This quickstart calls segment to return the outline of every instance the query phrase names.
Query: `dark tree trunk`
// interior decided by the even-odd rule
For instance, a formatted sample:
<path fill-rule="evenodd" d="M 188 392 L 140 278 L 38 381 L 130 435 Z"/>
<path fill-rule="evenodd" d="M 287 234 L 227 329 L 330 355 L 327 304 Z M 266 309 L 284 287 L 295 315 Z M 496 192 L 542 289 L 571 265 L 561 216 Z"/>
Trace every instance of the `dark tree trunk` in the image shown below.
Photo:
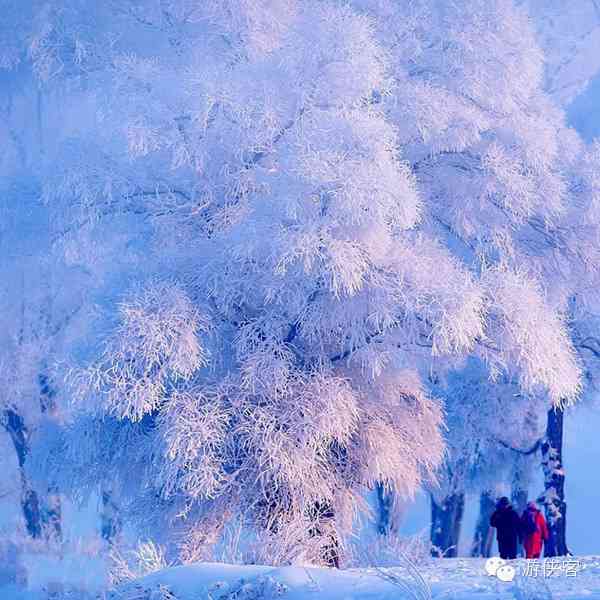
<path fill-rule="evenodd" d="M 528 495 L 527 491 L 519 488 L 513 488 L 511 491 L 511 502 L 515 511 L 520 515 L 524 512 L 527 504 L 528 499 Z"/>
<path fill-rule="evenodd" d="M 48 491 L 42 511 L 43 530 L 47 538 L 57 540 L 62 540 L 62 503 L 60 493 L 57 485 L 53 484 L 48 486 Z"/>
<path fill-rule="evenodd" d="M 61 499 L 58 488 L 55 484 L 51 483 L 48 487 L 47 503 L 43 504 L 38 494 L 29 480 L 26 471 L 26 461 L 30 451 L 29 440 L 29 431 L 22 416 L 15 409 L 9 408 L 4 410 L 4 426 L 12 441 L 17 456 L 21 485 L 21 506 L 27 531 L 32 538 L 38 538 L 43 535 L 57 539 L 62 539 L 62 512 Z M 40 407 L 43 414 L 51 415 L 55 411 L 54 393 L 48 377 L 43 372 L 38 378 L 40 393 Z"/>
<path fill-rule="evenodd" d="M 310 512 L 312 524 L 309 530 L 309 535 L 312 537 L 320 538 L 320 559 L 325 566 L 340 569 L 340 546 L 335 526 L 335 512 L 330 502 L 316 502 Z"/>
<path fill-rule="evenodd" d="M 490 491 L 485 491 L 480 494 L 479 513 L 475 531 L 471 553 L 471 557 L 487 557 L 491 556 L 494 529 L 490 526 L 490 518 L 495 508 L 495 499 Z"/>
<path fill-rule="evenodd" d="M 522 488 L 520 484 L 520 479 L 517 473 L 513 479 L 513 482 L 511 492 L 511 502 L 515 510 L 520 517 L 525 511 L 528 499 L 528 494 L 527 490 Z M 517 542 L 517 556 L 525 556 L 522 540 L 518 539 Z"/>
<path fill-rule="evenodd" d="M 431 494 L 431 502 L 432 513 L 431 522 L 431 542 L 434 547 L 431 552 L 433 556 L 453 557 L 457 556 L 460 532 L 464 510 L 464 492 L 452 494 L 444 498 L 441 504 L 437 503 Z"/>
<path fill-rule="evenodd" d="M 565 500 L 564 486 L 565 480 L 563 468 L 563 434 L 564 410 L 557 408 L 553 408 L 548 411 L 547 420 L 546 438 L 542 444 L 542 463 L 545 479 L 545 487 L 544 502 L 549 534 L 549 538 L 545 544 L 544 551 L 544 556 L 564 556 L 569 554 L 566 542 L 566 522 L 567 506 Z"/>
<path fill-rule="evenodd" d="M 379 482 L 376 486 L 379 513 L 377 527 L 378 532 L 383 535 L 387 535 L 392 530 L 392 511 L 394 500 L 392 491 L 386 489 L 384 485 Z"/>
<path fill-rule="evenodd" d="M 105 489 L 102 493 L 101 524 L 101 535 L 107 542 L 111 543 L 120 532 L 122 528 L 122 524 L 118 512 L 118 507 L 115 501 L 113 491 Z"/>
<path fill-rule="evenodd" d="M 44 534 L 49 539 L 62 540 L 62 501 L 59 488 L 56 482 L 51 481 L 48 485 L 46 498 L 41 507 L 41 514 Z M 51 419 L 56 413 L 55 391 L 50 378 L 47 373 L 47 369 L 44 364 L 38 378 L 38 382 L 40 393 L 40 407 L 42 414 Z"/>
<path fill-rule="evenodd" d="M 12 441 L 17 457 L 21 483 L 21 507 L 25 521 L 26 530 L 32 538 L 40 538 L 42 531 L 42 524 L 39 500 L 37 493 L 30 484 L 25 471 L 25 462 L 29 451 L 28 440 L 28 432 L 23 419 L 17 412 L 9 408 L 4 411 L 4 426 Z"/>

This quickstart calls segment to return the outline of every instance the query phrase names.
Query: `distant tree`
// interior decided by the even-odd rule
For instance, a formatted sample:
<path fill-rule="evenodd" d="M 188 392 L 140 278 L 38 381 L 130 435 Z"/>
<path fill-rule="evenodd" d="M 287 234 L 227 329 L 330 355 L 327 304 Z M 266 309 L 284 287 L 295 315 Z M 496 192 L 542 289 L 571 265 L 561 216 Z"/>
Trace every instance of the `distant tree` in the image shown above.
<path fill-rule="evenodd" d="M 35 207 L 42 213 L 42 208 L 31 202 L 25 190 L 16 211 L 11 208 L 12 198 L 2 205 L 4 224 L 2 235 L 2 266 L 3 282 L 0 288 L 0 305 L 3 317 L 0 325 L 4 342 L 0 355 L 0 376 L 4 393 L 0 399 L 0 423 L 11 441 L 20 481 L 20 503 L 27 533 L 35 539 L 43 535 L 61 538 L 61 508 L 60 497 L 53 480 L 42 480 L 38 485 L 30 468 L 36 430 L 50 424 L 57 418 L 56 387 L 50 362 L 58 353 L 54 345 L 58 345 L 65 326 L 73 316 L 71 298 L 67 301 L 51 283 L 58 270 L 45 252 L 46 232 L 43 221 L 40 228 L 39 214 L 27 212 Z M 70 292 L 76 297 L 77 289 L 73 287 Z"/>
<path fill-rule="evenodd" d="M 545 56 L 545 87 L 557 103 L 567 107 L 586 87 L 591 79 L 600 72 L 600 3 L 596 0 L 586 0 L 576 3 L 566 3 L 559 0 L 525 0 L 523 4 L 531 16 L 538 40 Z"/>
<path fill-rule="evenodd" d="M 108 221 L 110 236 L 93 228 L 90 212 L 70 210 L 70 206 L 49 200 L 52 190 L 48 175 L 55 171 L 54 162 L 64 149 L 62 145 L 72 134 L 61 118 L 66 90 L 74 82 L 68 77 L 55 86 L 44 85 L 39 72 L 32 73 L 26 68 L 28 52 L 33 53 L 34 36 L 31 27 L 45 27 L 41 12 L 34 20 L 36 2 L 25 7 L 14 6 L 11 19 L 3 22 L 0 37 L 0 54 L 15 50 L 10 61 L 5 53 L 0 61 L 3 93 L 0 103 L 1 118 L 0 133 L 4 150 L 0 164 L 0 271 L 2 275 L 0 286 L 0 328 L 4 342 L 0 351 L 0 376 L 3 392 L 0 398 L 0 429 L 10 441 L 13 454 L 9 459 L 17 468 L 20 490 L 18 495 L 26 532 L 33 537 L 60 537 L 62 533 L 61 491 L 57 486 L 57 479 L 44 471 L 44 458 L 40 439 L 51 437 L 70 416 L 70 398 L 65 394 L 64 367 L 81 349 L 80 342 L 97 322 L 100 299 L 98 291 L 109 278 L 106 268 L 108 260 L 114 276 L 125 255 L 123 224 L 113 215 Z M 76 85 L 69 98 L 75 106 L 85 97 Z M 102 253 L 96 246 L 100 238 L 104 240 Z"/>

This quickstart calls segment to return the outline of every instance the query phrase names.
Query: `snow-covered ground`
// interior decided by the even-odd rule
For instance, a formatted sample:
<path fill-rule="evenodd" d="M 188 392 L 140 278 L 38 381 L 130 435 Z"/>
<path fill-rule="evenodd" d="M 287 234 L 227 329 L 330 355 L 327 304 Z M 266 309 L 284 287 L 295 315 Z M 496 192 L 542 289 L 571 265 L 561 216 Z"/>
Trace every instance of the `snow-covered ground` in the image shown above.
<path fill-rule="evenodd" d="M 115 600 L 240 600 L 281 598 L 287 600 L 376 600 L 408 599 L 489 600 L 581 600 L 600 599 L 600 556 L 569 559 L 571 563 L 567 564 L 560 559 L 554 564 L 541 560 L 537 563 L 520 559 L 509 562 L 517 569 L 513 582 L 505 582 L 486 573 L 484 559 L 436 559 L 416 568 L 424 580 L 420 584 L 406 568 L 332 570 L 312 567 L 288 567 L 238 566 L 219 564 L 201 564 L 173 568 L 152 574 L 140 580 L 122 586 L 108 597 Z"/>
<path fill-rule="evenodd" d="M 0 588 L 0 599 L 5 600 L 271 600 L 279 598 L 283 600 L 591 600 L 600 600 L 600 555 L 577 558 L 533 561 L 519 560 L 507 562 L 516 569 L 513 581 L 503 581 L 487 574 L 484 559 L 459 558 L 455 559 L 431 559 L 413 569 L 405 567 L 338 570 L 313 567 L 273 567 L 250 565 L 242 566 L 217 563 L 202 563 L 165 569 L 107 591 L 90 590 L 82 592 L 47 583 L 43 588 L 26 590 L 16 586 Z"/>

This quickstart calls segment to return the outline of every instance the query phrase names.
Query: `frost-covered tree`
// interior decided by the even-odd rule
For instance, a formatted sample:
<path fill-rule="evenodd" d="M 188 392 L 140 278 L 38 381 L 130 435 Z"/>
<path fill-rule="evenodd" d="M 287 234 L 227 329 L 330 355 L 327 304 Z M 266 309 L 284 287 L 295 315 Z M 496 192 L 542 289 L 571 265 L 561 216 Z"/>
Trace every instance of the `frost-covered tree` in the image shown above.
<path fill-rule="evenodd" d="M 15 21 L 3 21 L 0 45 L 2 83 L 0 137 L 3 149 L 0 159 L 0 269 L 3 276 L 0 283 L 1 329 L 4 342 L 0 354 L 0 375 L 3 391 L 0 401 L 0 435 L 6 435 L 12 450 L 6 461 L 16 467 L 14 497 L 21 507 L 25 531 L 33 537 L 61 535 L 61 494 L 56 480 L 34 466 L 39 462 L 44 463 L 43 448 L 38 442 L 40 437 L 52 437 L 69 413 L 69 399 L 64 393 L 64 366 L 80 349 L 79 341 L 89 335 L 101 308 L 97 292 L 111 280 L 107 267 L 114 273 L 126 254 L 124 231 L 131 236 L 132 226 L 114 218 L 108 223 L 109 229 L 100 234 L 92 226 L 91 213 L 49 201 L 52 190 L 47 180 L 65 144 L 80 128 L 87 115 L 81 101 L 87 98 L 78 88 L 69 89 L 68 85 L 51 87 L 41 86 L 40 73 L 33 73 L 24 65 L 33 55 L 36 36 L 47 24 L 39 13 L 35 22 L 29 19 L 36 4 L 26 7 L 15 6 L 14 14 L 9 12 L 10 5 L 3 6 Z M 62 119 L 66 98 L 79 107 L 68 123 Z"/>
<path fill-rule="evenodd" d="M 575 237 L 568 173 L 581 150 L 557 108 L 542 94 L 542 59 L 525 13 L 506 0 L 451 3 L 433 1 L 269 2 L 188 1 L 101 3 L 90 16 L 86 2 L 32 4 L 33 17 L 14 24 L 24 46 L 6 50 L 6 67 L 29 63 L 45 84 L 45 95 L 61 95 L 61 115 L 72 125 L 60 143 L 47 150 L 40 173 L 44 200 L 59 216 L 58 236 L 66 249 L 85 253 L 90 265 L 99 239 L 112 239 L 114 219 L 129 219 L 135 227 L 123 233 L 128 248 L 141 247 L 147 260 L 134 275 L 116 264 L 103 302 L 114 310 L 98 318 L 98 334 L 74 361 L 70 379 L 78 401 L 70 429 L 51 452 L 70 458 L 76 486 L 90 485 L 115 473 L 138 512 L 158 511 L 186 561 L 202 556 L 236 514 L 273 550 L 269 560 L 332 557 L 362 500 L 363 487 L 379 484 L 408 497 L 425 481 L 434 479 L 443 454 L 442 409 L 429 392 L 428 373 L 456 371 L 470 354 L 490 374 L 555 403 L 572 401 L 580 390 L 580 370 L 564 319 L 570 288 L 558 274 L 560 244 Z M 505 394 L 500 405 L 507 415 L 518 415 L 521 408 Z M 589 253 L 586 239 L 572 247 Z"/>
<path fill-rule="evenodd" d="M 593 268 L 598 219 L 577 180 L 585 152 L 575 134 L 565 127 L 563 115 L 546 94 L 542 58 L 526 13 L 507 2 L 462 4 L 408 3 L 402 13 L 388 2 L 365 2 L 361 5 L 380 11 L 380 23 L 403 68 L 395 75 L 402 93 L 391 97 L 390 116 L 397 110 L 400 133 L 405 131 L 403 155 L 410 158 L 421 190 L 428 194 L 429 219 L 423 224 L 486 283 L 490 294 L 502 305 L 512 302 L 512 308 L 500 318 L 490 311 L 490 323 L 519 323 L 510 335 L 525 336 L 532 344 L 516 361 L 499 353 L 500 348 L 488 341 L 476 345 L 475 352 L 489 366 L 499 365 L 497 383 L 509 381 L 509 387 L 524 376 L 518 361 L 523 359 L 534 369 L 554 370 L 556 362 L 548 350 L 557 346 L 557 336 L 568 337 L 564 322 L 572 317 L 569 298 L 580 285 L 583 272 L 588 281 L 594 278 Z M 459 414 L 471 411 L 471 421 L 484 441 L 489 430 L 480 411 L 486 400 L 473 393 L 456 406 Z M 438 490 L 435 506 L 460 504 L 461 481 L 456 490 Z M 508 394 L 495 393 L 515 415 L 527 416 Z M 439 531 L 458 531 L 448 509 L 438 511 L 446 522 Z M 564 383 L 576 373 L 573 353 L 568 361 L 557 361 L 571 370 L 560 377 Z M 544 327 L 523 320 L 555 312 Z M 411 101 L 418 118 L 411 130 L 405 116 Z M 443 35 L 432 36 L 432 21 L 445 30 Z M 550 395 L 549 401 L 567 401 L 561 392 Z M 585 229 L 580 227 L 582 212 L 587 214 Z M 518 440 L 504 440 L 519 450 Z M 477 459 L 458 454 L 460 461 Z M 533 393 L 547 396 L 542 389 Z M 534 389 L 525 385 L 528 395 Z"/>
<path fill-rule="evenodd" d="M 440 473 L 440 487 L 433 490 L 432 507 L 432 540 L 435 554 L 441 550 L 445 556 L 456 555 L 466 494 L 480 494 L 480 514 L 470 552 L 477 557 L 489 555 L 491 541 L 489 520 L 497 499 L 500 495 L 511 495 L 516 502 L 520 493 L 527 490 L 533 468 L 539 464 L 540 439 L 544 432 L 547 401 L 544 397 L 524 393 L 515 380 L 510 380 L 505 374 L 492 381 L 484 364 L 480 360 L 470 359 L 462 369 L 454 371 L 434 385 L 435 394 L 444 400 L 447 430 L 446 436 L 447 450 L 446 459 Z"/>
<path fill-rule="evenodd" d="M 53 480 L 44 478 L 37 482 L 31 470 L 32 456 L 35 452 L 35 436 L 38 429 L 46 427 L 53 429 L 53 424 L 60 419 L 57 401 L 57 384 L 52 362 L 58 357 L 68 326 L 76 316 L 81 305 L 80 300 L 78 274 L 69 277 L 48 251 L 45 213 L 42 206 L 31 198 L 30 190 L 20 189 L 21 198 L 15 207 L 14 190 L 3 188 L 0 203 L 3 220 L 1 245 L 3 254 L 1 263 L 2 281 L 0 296 L 2 337 L 4 341 L 0 355 L 0 375 L 3 391 L 0 401 L 0 424 L 10 440 L 14 453 L 10 462 L 16 465 L 20 490 L 15 490 L 19 498 L 26 531 L 31 537 L 60 536 L 61 530 L 60 496 Z M 55 278 L 61 278 L 60 288 L 55 285 Z"/>
<path fill-rule="evenodd" d="M 599 147 L 597 140 L 580 154 L 572 183 L 578 198 L 577 212 L 571 222 L 576 232 L 575 236 L 571 235 L 567 246 L 573 250 L 576 260 L 570 262 L 570 277 L 572 292 L 569 302 L 570 328 L 575 347 L 579 354 L 585 378 L 584 397 L 588 402 L 596 395 L 599 363 L 598 342 L 599 309 L 596 291 L 598 285 L 596 271 L 598 262 L 595 253 L 598 247 L 598 175 L 600 167 Z M 549 525 L 550 539 L 545 550 L 547 556 L 564 555 L 569 552 L 566 539 L 567 505 L 565 497 L 565 471 L 563 465 L 563 425 L 565 417 L 565 405 L 548 409 L 545 434 L 541 441 L 542 465 L 544 476 L 544 490 L 539 499 L 545 504 L 547 521 Z"/>
<path fill-rule="evenodd" d="M 1 163 L 0 205 L 1 223 L 0 228 L 1 268 L 0 301 L 2 316 L 0 326 L 4 342 L 0 354 L 0 375 L 3 391 L 0 401 L 0 430 L 10 441 L 11 454 L 8 464 L 15 464 L 17 489 L 12 490 L 20 504 L 25 531 L 34 538 L 43 535 L 60 535 L 60 498 L 52 481 L 45 481 L 36 486 L 30 468 L 36 429 L 56 418 L 56 386 L 51 366 L 53 347 L 76 312 L 78 301 L 77 278 L 66 277 L 50 248 L 48 233 L 49 213 L 39 200 L 39 188 L 30 167 L 39 160 L 39 148 L 30 143 L 32 132 L 23 132 L 19 122 L 28 116 L 14 106 L 20 102 L 22 108 L 28 101 L 21 99 L 15 101 L 12 77 L 5 73 L 1 108 L 3 119 L 0 133 L 5 150 Z M 57 278 L 61 278 L 61 285 L 73 285 L 69 292 L 54 285 Z"/>
<path fill-rule="evenodd" d="M 578 96 L 584 92 L 590 82 L 596 78 L 600 68 L 600 6 L 596 0 L 574 3 L 528 1 L 524 3 L 532 17 L 540 44 L 544 51 L 545 59 L 545 88 L 558 103 L 568 108 L 571 121 L 580 129 L 584 137 L 597 130 L 594 126 L 586 125 L 593 118 L 593 112 L 586 109 L 587 115 L 581 114 L 585 105 L 578 103 Z M 547 520 L 550 524 L 551 538 L 548 550 L 553 555 L 567 553 L 566 534 L 566 504 L 564 494 L 563 444 L 562 435 L 564 411 L 559 408 L 548 412 L 546 434 L 543 446 L 544 450 L 542 462 L 544 470 L 545 486 L 543 497 L 546 507 Z M 596 286 L 584 278 L 572 298 L 572 326 L 577 348 L 585 365 L 585 376 L 586 386 L 591 393 L 585 395 L 591 398 L 595 393 L 598 366 L 597 339 L 597 309 L 593 293 Z M 582 158 L 580 166 L 589 173 L 579 181 L 578 186 L 589 194 L 594 185 L 589 176 L 591 163 L 595 163 L 593 147 L 587 157 Z M 590 213 L 589 202 L 584 205 L 584 213 Z M 590 219 L 587 217 L 584 230 L 589 229 Z"/>
<path fill-rule="evenodd" d="M 282 41 L 261 14 L 239 22 L 217 4 L 194 16 L 195 44 L 205 47 L 214 64 L 187 46 L 185 31 L 175 41 L 162 31 L 173 18 L 184 30 L 189 13 L 141 13 L 137 7 L 126 7 L 127 27 L 149 28 L 165 42 L 152 60 L 123 52 L 107 59 L 104 72 L 85 76 L 87 86 L 113 75 L 116 86 L 95 102 L 106 112 L 99 126 L 56 150 L 44 175 L 44 199 L 66 217 L 61 235 L 80 246 L 82 229 L 108 232 L 103 223 L 109 214 L 130 213 L 153 220 L 156 241 L 149 249 L 156 277 L 135 287 L 119 309 L 120 321 L 96 365 L 86 371 L 84 391 L 96 390 L 99 405 L 82 407 L 116 415 L 118 422 L 87 421 L 110 446 L 108 454 L 124 469 L 132 469 L 138 448 L 116 443 L 122 435 L 152 438 L 156 462 L 146 460 L 137 494 L 151 486 L 147 498 L 204 519 L 190 528 L 185 552 L 192 558 L 211 520 L 218 529 L 233 512 L 239 509 L 258 530 L 283 538 L 292 551 L 302 541 L 326 548 L 336 540 L 327 515 L 334 515 L 337 528 L 349 525 L 362 485 L 381 480 L 408 495 L 432 472 L 441 455 L 441 408 L 423 392 L 414 364 L 366 347 L 379 329 L 400 327 L 400 274 L 406 279 L 407 311 L 415 313 L 415 303 L 455 302 L 446 286 L 433 285 L 401 265 L 401 252 L 416 253 L 409 237 L 400 243 L 394 241 L 417 224 L 421 205 L 411 176 L 395 154 L 393 129 L 365 102 L 375 87 L 384 85 L 384 56 L 372 38 L 369 22 L 347 10 L 313 4 L 289 12 Z M 46 13 L 46 29 L 66 36 L 83 16 L 69 6 Z M 57 78 L 67 63 L 69 43 L 66 37 L 47 56 L 37 57 L 45 64 L 56 60 Z M 478 302 L 467 274 L 461 284 L 479 327 Z M 398 254 L 381 264 L 381 242 Z M 75 437 L 86 429 L 84 417 L 74 420 Z M 322 37 L 323 53 L 313 55 L 314 41 Z M 440 321 L 439 339 L 453 336 Z M 370 48 L 367 64 L 362 62 L 363 42 Z M 336 76 L 339 89 L 330 90 L 331 74 Z M 461 273 L 448 259 L 448 273 Z M 110 461 L 93 460 L 104 471 Z M 359 68 L 351 81 L 346 74 Z"/>

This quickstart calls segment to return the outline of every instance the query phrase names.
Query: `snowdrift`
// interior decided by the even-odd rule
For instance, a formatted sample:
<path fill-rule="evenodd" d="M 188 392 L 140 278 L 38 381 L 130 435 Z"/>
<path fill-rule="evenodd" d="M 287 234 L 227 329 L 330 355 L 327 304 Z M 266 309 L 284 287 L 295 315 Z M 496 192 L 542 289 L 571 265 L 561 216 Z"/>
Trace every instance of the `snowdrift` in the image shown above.
<path fill-rule="evenodd" d="M 313 567 L 290 567 L 243 566 L 209 563 L 170 568 L 120 586 L 109 595 L 110 600 L 269 600 L 280 598 L 287 600 L 393 600 L 404 599 L 425 600 L 429 599 L 468 600 L 600 600 L 600 556 L 569 559 L 578 563 L 577 569 L 565 572 L 564 568 L 552 571 L 544 566 L 544 558 L 538 563 L 521 559 L 509 561 L 517 573 L 511 582 L 500 581 L 497 577 L 486 575 L 484 559 L 446 559 L 432 560 L 418 567 L 426 585 L 420 584 L 402 568 L 336 570 Z M 558 559 L 558 564 L 564 564 L 563 559 Z"/>

